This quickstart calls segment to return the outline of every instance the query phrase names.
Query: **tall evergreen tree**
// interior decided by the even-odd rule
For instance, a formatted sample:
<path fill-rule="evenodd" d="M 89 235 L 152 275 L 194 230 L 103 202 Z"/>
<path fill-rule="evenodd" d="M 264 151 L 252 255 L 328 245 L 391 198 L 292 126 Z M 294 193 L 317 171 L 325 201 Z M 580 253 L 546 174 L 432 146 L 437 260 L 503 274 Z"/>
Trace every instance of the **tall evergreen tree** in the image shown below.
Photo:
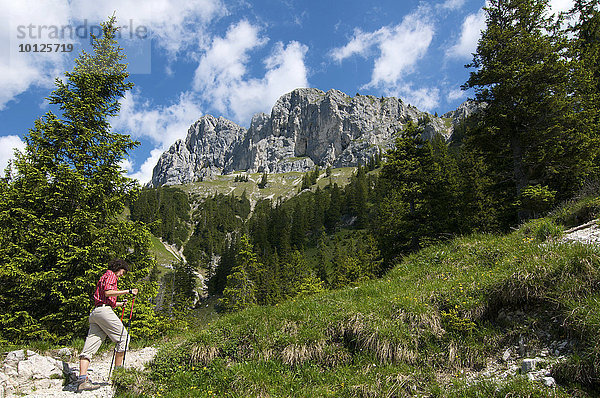
<path fill-rule="evenodd" d="M 56 105 L 61 113 L 50 112 L 35 122 L 35 126 L 26 137 L 26 152 L 17 154 L 13 169 L 0 194 L 0 339 L 13 340 L 44 339 L 63 341 L 85 333 L 91 296 L 97 280 L 112 257 L 123 257 L 132 262 L 133 268 L 126 278 L 132 281 L 148 275 L 152 267 L 149 233 L 141 223 L 129 223 L 118 219 L 126 203 L 137 194 L 136 184 L 126 177 L 119 164 L 128 152 L 138 144 L 128 136 L 112 132 L 108 120 L 119 113 L 119 101 L 132 86 L 127 80 L 126 66 L 123 62 L 124 56 L 116 41 L 115 17 L 103 24 L 103 35 L 92 39 L 93 53 L 82 52 L 75 62 L 74 70 L 65 73 L 66 80 L 55 79 L 56 88 L 48 98 L 51 105 Z M 148 327 L 153 328 L 156 320 L 149 311 L 146 319 Z M 140 291 L 153 297 L 154 287 L 148 285 Z M 140 310 L 149 306 L 141 302 Z"/>
<path fill-rule="evenodd" d="M 329 205 L 325 213 L 325 225 L 329 231 L 335 231 L 339 224 L 341 220 L 343 201 L 341 190 L 336 182 L 331 189 Z"/>
<path fill-rule="evenodd" d="M 296 199 L 293 211 L 291 228 L 290 229 L 290 243 L 298 250 L 303 250 L 305 241 L 307 229 L 307 210 L 299 198 Z"/>
<path fill-rule="evenodd" d="M 240 244 L 235 266 L 232 268 L 231 273 L 227 277 L 227 282 L 223 292 L 223 296 L 220 300 L 220 304 L 225 311 L 238 311 L 257 303 L 257 290 L 256 281 L 258 278 L 258 274 L 264 267 L 260 264 L 247 235 L 243 235 L 240 240 Z"/>
<path fill-rule="evenodd" d="M 480 126 L 470 138 L 470 142 L 483 151 L 489 164 L 503 173 L 499 180 L 511 179 L 513 202 L 528 185 L 542 184 L 561 192 L 562 197 L 568 196 L 588 173 L 592 165 L 592 141 L 587 133 L 577 129 L 577 116 L 569 80 L 570 60 L 566 52 L 568 43 L 564 32 L 554 17 L 548 13 L 548 0 L 490 0 L 485 10 L 487 26 L 479 42 L 473 61 L 469 66 L 475 68 L 464 88 L 475 88 L 476 100 L 483 105 L 479 114 Z M 520 208 L 519 218 L 529 217 L 530 213 L 528 209 Z"/>
<path fill-rule="evenodd" d="M 381 183 L 385 186 L 388 193 L 385 199 L 380 203 L 379 218 L 377 225 L 379 240 L 384 254 L 388 259 L 406 250 L 413 250 L 419 248 L 422 231 L 426 224 L 426 217 L 424 204 L 424 193 L 425 185 L 429 183 L 425 168 L 430 167 L 433 162 L 430 151 L 421 137 L 422 127 L 409 121 L 401 134 L 397 137 L 395 148 L 388 152 L 388 159 L 381 172 Z"/>

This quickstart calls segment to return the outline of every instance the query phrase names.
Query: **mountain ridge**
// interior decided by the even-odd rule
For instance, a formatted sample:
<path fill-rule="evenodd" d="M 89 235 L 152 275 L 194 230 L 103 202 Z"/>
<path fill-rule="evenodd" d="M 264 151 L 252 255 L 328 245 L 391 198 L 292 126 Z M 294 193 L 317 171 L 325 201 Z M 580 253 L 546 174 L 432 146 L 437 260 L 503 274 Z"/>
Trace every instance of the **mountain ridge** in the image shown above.
<path fill-rule="evenodd" d="M 299 88 L 281 96 L 274 105 L 270 114 L 260 113 L 254 115 L 248 130 L 224 118 L 205 115 L 192 124 L 185 139 L 176 141 L 167 151 L 162 154 L 153 171 L 150 187 L 184 184 L 212 178 L 237 171 L 279 173 L 294 171 L 304 172 L 312 169 L 317 165 L 321 167 L 345 167 L 366 164 L 373 156 L 393 146 L 395 133 L 399 131 L 410 121 L 425 125 L 423 138 L 430 139 L 438 134 L 449 140 L 456 125 L 475 110 L 472 103 L 464 103 L 455 110 L 438 117 L 422 111 L 396 97 L 378 97 L 357 94 L 354 98 L 334 89 L 324 92 L 314 88 Z"/>

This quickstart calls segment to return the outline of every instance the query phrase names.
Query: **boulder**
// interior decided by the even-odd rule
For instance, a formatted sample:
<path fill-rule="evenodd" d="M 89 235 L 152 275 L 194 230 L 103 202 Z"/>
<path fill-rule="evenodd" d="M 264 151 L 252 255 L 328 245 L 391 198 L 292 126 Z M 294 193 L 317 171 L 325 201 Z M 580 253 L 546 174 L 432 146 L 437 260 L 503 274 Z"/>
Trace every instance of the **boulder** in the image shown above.
<path fill-rule="evenodd" d="M 537 361 L 534 359 L 524 359 L 521 367 L 522 373 L 527 373 L 532 371 L 535 369 Z"/>
<path fill-rule="evenodd" d="M 548 387 L 552 387 L 556 386 L 556 382 L 554 378 L 552 377 L 544 377 L 543 380 L 544 385 Z"/>
<path fill-rule="evenodd" d="M 67 363 L 50 357 L 41 355 L 33 351 L 18 350 L 9 353 L 3 363 L 2 373 L 0 371 L 0 398 L 11 396 L 18 392 L 23 393 L 40 389 L 55 388 L 60 389 L 65 375 L 70 375 L 72 372 Z"/>
<path fill-rule="evenodd" d="M 62 362 L 52 358 L 39 355 L 34 355 L 18 363 L 18 380 L 23 381 L 33 379 L 43 379 L 62 378 L 63 374 L 63 367 Z"/>

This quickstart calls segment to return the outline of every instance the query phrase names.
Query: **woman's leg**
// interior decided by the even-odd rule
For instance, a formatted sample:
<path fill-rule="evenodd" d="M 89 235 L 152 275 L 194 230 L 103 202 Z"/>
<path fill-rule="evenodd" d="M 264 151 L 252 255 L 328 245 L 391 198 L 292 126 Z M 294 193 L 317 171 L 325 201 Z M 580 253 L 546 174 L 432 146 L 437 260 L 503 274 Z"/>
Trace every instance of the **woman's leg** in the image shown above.
<path fill-rule="evenodd" d="M 87 375 L 87 371 L 92 357 L 98 350 L 106 337 L 106 333 L 102 329 L 96 322 L 96 317 L 94 313 L 95 309 L 90 316 L 90 326 L 83 349 L 80 355 L 80 377 Z"/>

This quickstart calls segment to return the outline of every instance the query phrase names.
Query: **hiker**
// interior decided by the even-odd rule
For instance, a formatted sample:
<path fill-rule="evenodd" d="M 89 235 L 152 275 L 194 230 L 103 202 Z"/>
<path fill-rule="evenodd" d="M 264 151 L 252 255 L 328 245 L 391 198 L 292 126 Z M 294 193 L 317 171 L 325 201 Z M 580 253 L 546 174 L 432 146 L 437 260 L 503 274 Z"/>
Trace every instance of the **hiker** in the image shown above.
<path fill-rule="evenodd" d="M 80 368 L 77 391 L 96 390 L 100 385 L 93 384 L 86 375 L 92 356 L 96 353 L 107 336 L 117 344 L 115 358 L 115 367 L 122 366 L 127 340 L 129 336 L 118 316 L 114 313 L 113 308 L 125 306 L 126 300 L 117 303 L 117 296 L 128 294 L 138 295 L 138 289 L 118 290 L 116 280 L 129 271 L 129 265 L 124 259 L 114 259 L 109 262 L 107 270 L 99 280 L 93 297 L 95 306 L 89 317 L 89 331 L 82 351 L 80 355 Z"/>

